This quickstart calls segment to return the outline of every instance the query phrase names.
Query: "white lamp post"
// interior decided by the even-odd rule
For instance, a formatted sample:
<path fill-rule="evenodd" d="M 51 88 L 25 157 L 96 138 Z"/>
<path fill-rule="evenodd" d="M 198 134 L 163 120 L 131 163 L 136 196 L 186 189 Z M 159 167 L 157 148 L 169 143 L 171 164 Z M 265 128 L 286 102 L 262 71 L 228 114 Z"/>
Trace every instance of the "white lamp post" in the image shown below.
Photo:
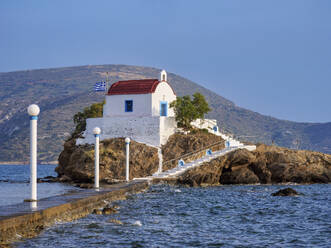
<path fill-rule="evenodd" d="M 30 177 L 31 197 L 31 201 L 37 201 L 37 124 L 38 116 L 40 112 L 40 108 L 35 104 L 33 104 L 28 107 L 28 113 L 30 116 Z"/>
<path fill-rule="evenodd" d="M 128 138 L 125 138 L 126 150 L 126 180 L 128 183 L 129 179 L 129 150 L 130 138 L 126 137 Z"/>
<path fill-rule="evenodd" d="M 97 190 L 99 187 L 99 142 L 101 130 L 99 127 L 95 127 L 93 130 L 93 131 L 95 138 L 95 173 L 94 186 Z"/>

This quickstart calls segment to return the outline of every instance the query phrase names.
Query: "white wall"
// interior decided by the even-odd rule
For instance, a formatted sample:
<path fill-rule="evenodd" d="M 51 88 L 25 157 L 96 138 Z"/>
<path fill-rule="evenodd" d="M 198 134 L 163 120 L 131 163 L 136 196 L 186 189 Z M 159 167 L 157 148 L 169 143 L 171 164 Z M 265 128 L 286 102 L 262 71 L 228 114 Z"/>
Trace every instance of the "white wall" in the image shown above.
<path fill-rule="evenodd" d="M 152 94 L 132 94 L 130 95 L 114 95 L 106 96 L 106 102 L 104 106 L 103 112 L 103 116 L 105 117 L 109 117 L 128 116 L 126 117 L 135 116 L 151 116 L 152 114 Z M 133 112 L 125 112 L 125 101 L 128 100 L 133 100 Z"/>
<path fill-rule="evenodd" d="M 169 136 L 175 132 L 176 124 L 174 117 L 143 117 L 139 118 L 131 117 L 106 117 L 102 118 L 91 118 L 87 119 L 87 126 L 83 136 L 86 138 L 84 139 L 78 139 L 76 143 L 78 145 L 87 143 L 92 145 L 95 141 L 93 130 L 96 126 L 101 128 L 100 140 L 108 139 L 111 138 L 128 137 L 138 142 L 146 144 L 152 146 L 159 147 L 167 142 Z"/>
<path fill-rule="evenodd" d="M 153 116 L 160 116 L 160 103 L 161 101 L 165 101 L 168 102 L 168 117 L 172 117 L 175 116 L 173 109 L 170 109 L 170 103 L 175 100 L 176 100 L 176 96 L 173 91 L 171 87 L 168 83 L 164 82 L 160 82 L 157 87 L 155 91 L 152 95 L 152 110 Z"/>
<path fill-rule="evenodd" d="M 163 145 L 167 143 L 169 137 L 176 132 L 177 123 L 176 122 L 175 117 L 160 117 L 160 144 Z"/>
<path fill-rule="evenodd" d="M 201 129 L 213 129 L 215 125 L 216 127 L 217 125 L 217 120 L 213 119 L 197 119 L 191 122 L 192 127 L 193 126 Z"/>

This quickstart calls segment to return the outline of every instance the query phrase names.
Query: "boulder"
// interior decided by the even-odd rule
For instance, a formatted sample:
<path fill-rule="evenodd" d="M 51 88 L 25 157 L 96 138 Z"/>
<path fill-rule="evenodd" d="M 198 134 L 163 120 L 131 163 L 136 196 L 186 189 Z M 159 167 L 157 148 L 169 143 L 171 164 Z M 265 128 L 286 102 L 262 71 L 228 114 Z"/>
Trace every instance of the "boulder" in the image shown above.
<path fill-rule="evenodd" d="M 230 169 L 223 171 L 222 175 L 220 178 L 220 183 L 223 184 L 255 184 L 260 183 L 260 181 L 257 175 L 246 165 L 242 166 L 236 166 L 236 168 L 231 167 Z"/>
<path fill-rule="evenodd" d="M 219 185 L 223 167 L 220 159 L 215 159 L 210 162 L 202 165 L 198 167 L 192 169 L 188 171 L 181 176 L 177 180 L 179 184 L 183 184 L 191 186 L 215 185 Z"/>
<path fill-rule="evenodd" d="M 106 215 L 114 214 L 118 212 L 115 208 L 109 207 L 105 207 L 102 211 L 103 214 Z"/>
<path fill-rule="evenodd" d="M 55 170 L 60 178 L 60 181 L 72 181 L 78 183 L 93 183 L 94 179 L 94 145 L 77 145 L 71 140 L 65 143 L 64 148 L 59 157 L 59 164 Z M 125 143 L 123 138 L 116 138 L 105 140 L 100 142 L 100 181 L 125 180 Z M 157 149 L 134 141 L 132 140 L 130 144 L 130 179 L 137 177 L 143 177 L 151 175 L 157 171 L 158 167 L 158 156 Z"/>
<path fill-rule="evenodd" d="M 291 188 L 284 188 L 286 189 L 282 189 L 276 192 L 271 194 L 273 196 L 294 196 L 301 195 L 303 194 L 299 193 L 293 189 Z"/>
<path fill-rule="evenodd" d="M 119 225 L 123 225 L 123 222 L 119 221 L 121 220 L 113 219 L 109 219 L 108 221 L 109 223 L 113 223 Z"/>
<path fill-rule="evenodd" d="M 94 209 L 92 213 L 92 214 L 101 215 L 102 215 L 102 210 L 100 209 Z"/>

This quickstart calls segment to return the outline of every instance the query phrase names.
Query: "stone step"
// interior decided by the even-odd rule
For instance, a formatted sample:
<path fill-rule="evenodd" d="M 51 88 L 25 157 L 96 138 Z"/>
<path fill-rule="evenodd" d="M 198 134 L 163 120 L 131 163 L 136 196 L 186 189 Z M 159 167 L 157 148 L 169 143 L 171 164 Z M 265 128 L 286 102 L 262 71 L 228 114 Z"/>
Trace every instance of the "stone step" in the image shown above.
<path fill-rule="evenodd" d="M 206 162 L 208 162 L 218 157 L 223 156 L 228 153 L 235 150 L 239 149 L 246 148 L 250 150 L 254 150 L 255 146 L 250 146 L 238 145 L 238 146 L 226 148 L 225 149 L 213 152 L 212 155 L 208 155 L 204 157 L 200 158 L 196 160 L 183 165 L 184 166 L 174 168 L 164 172 L 158 173 L 153 174 L 152 176 L 141 179 L 139 180 L 148 179 L 146 180 L 151 180 L 155 178 L 173 178 L 181 174 L 190 169 L 197 167 Z"/>

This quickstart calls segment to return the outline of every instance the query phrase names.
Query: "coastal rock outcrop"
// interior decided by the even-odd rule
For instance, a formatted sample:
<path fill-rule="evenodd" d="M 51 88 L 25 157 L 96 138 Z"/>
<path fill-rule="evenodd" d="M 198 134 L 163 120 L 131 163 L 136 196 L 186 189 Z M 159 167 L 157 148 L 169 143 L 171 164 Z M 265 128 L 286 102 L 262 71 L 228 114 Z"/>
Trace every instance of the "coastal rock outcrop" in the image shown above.
<path fill-rule="evenodd" d="M 65 178 L 67 182 L 70 181 L 80 183 L 91 183 L 94 179 L 94 145 L 75 145 L 75 139 L 73 139 L 64 143 L 64 148 L 59 157 L 59 164 L 55 170 L 60 178 Z M 125 143 L 123 138 L 115 138 L 100 142 L 100 181 L 125 180 Z M 158 168 L 158 154 L 157 149 L 131 140 L 130 147 L 130 178 L 139 177 L 144 177 L 152 174 L 156 172 Z"/>
<path fill-rule="evenodd" d="M 59 181 L 64 182 L 75 182 L 81 185 L 85 183 L 92 183 L 94 179 L 94 145 L 76 145 L 76 139 L 73 138 L 64 143 L 64 148 L 59 157 L 59 166 L 54 170 L 58 173 Z M 164 165 L 163 169 L 166 170 L 177 166 L 177 161 L 170 163 L 165 162 L 191 152 L 199 150 L 216 143 L 220 143 L 213 148 L 216 149 L 222 149 L 224 146 L 224 139 L 204 131 L 196 130 L 188 134 L 177 133 L 171 136 L 166 144 L 162 148 Z M 125 143 L 123 138 L 115 138 L 100 141 L 100 180 L 107 183 L 115 182 L 119 180 L 125 180 Z M 132 140 L 130 144 L 130 179 L 137 177 L 143 177 L 150 176 L 158 170 L 159 159 L 157 149 Z M 200 156 L 205 155 L 205 150 L 202 150 Z"/>
<path fill-rule="evenodd" d="M 193 186 L 223 184 L 253 184 L 260 183 L 264 184 L 273 183 L 285 183 L 289 182 L 298 183 L 329 183 L 331 180 L 331 155 L 317 152 L 298 150 L 293 150 L 274 146 L 258 145 L 256 150 L 251 152 L 245 149 L 237 150 L 228 154 L 223 157 L 218 158 L 186 172 L 177 181 L 178 183 Z"/>

